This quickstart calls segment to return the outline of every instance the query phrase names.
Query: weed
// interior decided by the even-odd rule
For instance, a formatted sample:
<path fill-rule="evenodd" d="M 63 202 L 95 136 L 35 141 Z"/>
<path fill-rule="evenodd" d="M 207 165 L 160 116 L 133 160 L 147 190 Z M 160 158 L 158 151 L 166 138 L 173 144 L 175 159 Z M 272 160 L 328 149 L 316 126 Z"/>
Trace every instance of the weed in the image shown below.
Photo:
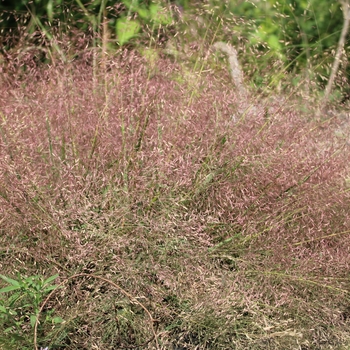
<path fill-rule="evenodd" d="M 2 280 L 9 284 L 7 287 L 0 289 L 0 294 L 5 293 L 9 295 L 0 303 L 0 320 L 3 333 L 0 339 L 0 343 L 7 349 L 17 348 L 20 347 L 23 349 L 31 348 L 28 343 L 28 339 L 36 324 L 39 313 L 39 309 L 47 294 L 56 289 L 58 285 L 52 285 L 52 283 L 59 275 L 54 275 L 45 280 L 40 276 L 32 276 L 25 278 L 19 275 L 16 280 L 0 274 Z M 56 325 L 63 322 L 62 318 L 53 316 L 54 310 L 46 310 L 44 320 L 39 328 L 44 329 L 46 324 L 52 324 Z"/>

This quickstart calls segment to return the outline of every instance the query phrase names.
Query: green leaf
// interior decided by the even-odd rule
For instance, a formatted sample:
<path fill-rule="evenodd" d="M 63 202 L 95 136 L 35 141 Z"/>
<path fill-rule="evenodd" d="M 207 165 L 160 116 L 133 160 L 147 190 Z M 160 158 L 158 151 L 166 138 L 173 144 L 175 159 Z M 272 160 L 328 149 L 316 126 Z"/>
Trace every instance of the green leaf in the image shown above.
<path fill-rule="evenodd" d="M 149 20 L 151 17 L 150 11 L 148 11 L 148 9 L 141 7 L 137 9 L 137 12 L 142 19 Z"/>
<path fill-rule="evenodd" d="M 59 286 L 57 285 L 51 285 L 53 286 L 49 286 L 43 290 L 46 292 L 46 293 L 51 291 L 57 288 Z"/>
<path fill-rule="evenodd" d="M 54 317 L 53 319 L 52 317 L 52 322 L 55 324 L 59 324 L 64 322 L 64 319 L 60 317 Z"/>
<path fill-rule="evenodd" d="M 34 327 L 37 319 L 37 316 L 35 315 L 30 315 L 30 321 L 31 327 Z"/>
<path fill-rule="evenodd" d="M 22 297 L 23 297 L 23 293 L 19 292 L 17 292 L 13 294 L 9 297 L 8 301 L 9 305 L 10 306 L 14 305 L 14 303 Z"/>
<path fill-rule="evenodd" d="M 140 25 L 138 21 L 134 20 L 130 20 L 125 17 L 124 18 L 120 18 L 116 23 L 116 33 L 118 37 L 118 40 L 120 45 L 124 45 L 126 43 L 139 32 L 140 28 Z"/>
<path fill-rule="evenodd" d="M 14 329 L 12 326 L 7 328 L 4 330 L 5 335 L 7 333 L 8 333 L 12 332 Z"/>
<path fill-rule="evenodd" d="M 50 21 L 53 21 L 53 1 L 51 0 L 49 0 L 46 7 L 47 14 Z"/>
<path fill-rule="evenodd" d="M 40 289 L 42 282 L 38 276 L 31 276 L 24 280 L 25 285 L 28 287 L 35 289 Z"/>
<path fill-rule="evenodd" d="M 172 21 L 172 19 L 170 15 L 165 9 L 160 6 L 156 4 L 151 4 L 149 7 L 149 9 L 151 20 L 159 24 L 164 24 L 162 25 L 170 24 Z"/>
<path fill-rule="evenodd" d="M 3 293 L 19 289 L 22 287 L 20 286 L 8 286 L 6 287 L 5 287 L 1 289 L 0 288 L 0 293 Z"/>
<path fill-rule="evenodd" d="M 46 280 L 44 281 L 44 285 L 48 284 L 54 280 L 60 275 L 56 274 L 50 277 Z"/>
<path fill-rule="evenodd" d="M 271 49 L 278 51 L 282 50 L 281 49 L 281 46 L 278 37 L 275 35 L 269 35 L 268 38 L 267 42 Z"/>
<path fill-rule="evenodd" d="M 4 280 L 6 282 L 14 286 L 20 286 L 21 284 L 21 283 L 6 276 L 2 275 L 0 275 L 0 278 Z"/>
<path fill-rule="evenodd" d="M 157 20 L 159 17 L 160 10 L 160 6 L 156 4 L 151 4 L 149 7 L 150 12 L 152 20 Z"/>
<path fill-rule="evenodd" d="M 0 312 L 3 313 L 7 313 L 7 309 L 1 305 L 0 306 Z"/>
<path fill-rule="evenodd" d="M 122 0 L 123 3 L 129 10 L 131 6 L 132 8 L 133 1 L 131 0 Z M 137 3 L 136 5 L 138 5 Z"/>

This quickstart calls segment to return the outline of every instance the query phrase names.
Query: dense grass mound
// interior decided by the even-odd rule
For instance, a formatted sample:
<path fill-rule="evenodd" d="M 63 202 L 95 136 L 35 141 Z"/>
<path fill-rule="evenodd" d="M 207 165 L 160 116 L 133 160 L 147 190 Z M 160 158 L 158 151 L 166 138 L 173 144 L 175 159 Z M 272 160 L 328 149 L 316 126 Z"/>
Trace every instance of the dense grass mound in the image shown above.
<path fill-rule="evenodd" d="M 0 274 L 19 279 L 36 275 L 47 278 L 58 273 L 56 284 L 62 284 L 40 303 L 40 323 L 35 331 L 28 318 L 32 305 L 25 297 L 13 301 L 11 291 L 1 294 L 0 342 L 3 349 L 32 349 L 34 332 L 39 346 L 51 349 L 119 349 L 136 347 L 142 349 L 343 349 L 350 347 L 349 316 L 349 257 L 350 243 L 349 140 L 345 119 L 337 112 L 317 116 L 307 99 L 278 96 L 263 99 L 252 95 L 250 101 L 243 101 L 233 90 L 228 73 L 218 73 L 209 65 L 198 72 L 164 57 L 151 69 L 137 53 L 125 50 L 109 61 L 102 77 L 87 64 L 77 62 L 73 65 L 45 67 L 5 78 L 0 90 L 0 223 Z M 49 322 L 48 314 L 63 318 L 63 323 Z"/>

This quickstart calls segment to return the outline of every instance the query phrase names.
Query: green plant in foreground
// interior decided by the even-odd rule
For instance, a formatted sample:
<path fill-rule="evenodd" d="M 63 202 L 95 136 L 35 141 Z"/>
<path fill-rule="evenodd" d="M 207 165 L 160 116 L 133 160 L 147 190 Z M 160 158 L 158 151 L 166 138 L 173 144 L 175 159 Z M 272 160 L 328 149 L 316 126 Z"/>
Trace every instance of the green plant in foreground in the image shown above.
<path fill-rule="evenodd" d="M 39 314 L 40 306 L 48 293 L 57 288 L 57 285 L 51 284 L 58 276 L 57 274 L 45 279 L 40 276 L 36 275 L 25 278 L 21 276 L 16 280 L 0 274 L 0 278 L 9 284 L 0 290 L 0 294 L 7 293 L 7 298 L 0 299 L 0 330 L 0 344 L 5 344 L 9 346 L 20 343 L 28 339 L 28 332 L 33 330 Z M 42 326 L 48 323 L 54 324 L 58 324 L 63 322 L 62 318 L 52 316 L 53 311 L 46 311 Z"/>

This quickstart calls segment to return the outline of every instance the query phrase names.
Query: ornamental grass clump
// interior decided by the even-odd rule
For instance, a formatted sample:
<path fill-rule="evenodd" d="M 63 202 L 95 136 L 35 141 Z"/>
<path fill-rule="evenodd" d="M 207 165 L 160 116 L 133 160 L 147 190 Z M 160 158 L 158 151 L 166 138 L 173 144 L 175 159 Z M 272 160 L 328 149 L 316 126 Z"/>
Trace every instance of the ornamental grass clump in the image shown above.
<path fill-rule="evenodd" d="M 200 69 L 189 70 L 189 66 L 159 53 L 156 66 L 150 75 L 148 61 L 136 50 L 124 47 L 108 60 L 102 83 L 95 79 L 94 67 L 85 59 L 49 67 L 35 67 L 35 81 L 30 72 L 15 77 L 0 87 L 0 163 L 1 271 L 6 276 L 59 275 L 61 287 L 54 291 L 44 306 L 64 321 L 39 334 L 38 343 L 50 349 L 56 347 L 78 349 L 82 346 L 109 349 L 142 345 L 146 349 L 184 348 L 189 349 L 296 349 L 338 349 L 349 344 L 349 204 L 349 146 L 346 139 L 335 132 L 341 122 L 336 114 L 315 117 L 313 107 L 302 109 L 306 97 L 289 95 L 268 99 L 250 93 L 257 108 L 232 120 L 242 100 L 230 82 L 230 73 L 216 68 L 216 58 L 202 60 Z M 128 297 L 105 281 L 110 281 L 128 293 Z"/>

